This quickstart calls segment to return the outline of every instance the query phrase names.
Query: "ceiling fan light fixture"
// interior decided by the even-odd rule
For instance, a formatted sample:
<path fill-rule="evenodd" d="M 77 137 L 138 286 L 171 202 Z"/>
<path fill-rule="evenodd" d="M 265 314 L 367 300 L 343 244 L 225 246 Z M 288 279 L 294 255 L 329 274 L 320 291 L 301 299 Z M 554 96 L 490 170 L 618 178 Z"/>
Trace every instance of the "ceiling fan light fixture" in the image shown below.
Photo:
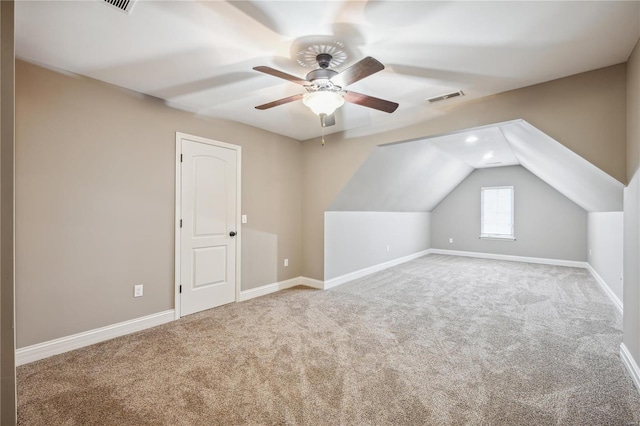
<path fill-rule="evenodd" d="M 329 91 L 317 91 L 315 92 L 306 93 L 303 98 L 303 103 L 313 111 L 317 115 L 326 114 L 327 116 L 333 114 L 335 110 L 341 107 L 345 101 L 343 96 L 339 92 Z"/>

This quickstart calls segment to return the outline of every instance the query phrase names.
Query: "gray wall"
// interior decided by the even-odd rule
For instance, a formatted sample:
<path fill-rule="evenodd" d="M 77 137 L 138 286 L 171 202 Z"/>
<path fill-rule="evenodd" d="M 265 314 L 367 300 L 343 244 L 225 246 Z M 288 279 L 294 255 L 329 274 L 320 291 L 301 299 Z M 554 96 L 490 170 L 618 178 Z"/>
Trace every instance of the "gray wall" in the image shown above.
<path fill-rule="evenodd" d="M 521 166 L 509 166 L 496 168 L 478 169 L 471 174 L 432 211 L 432 248 L 566 260 L 583 261 L 587 260 L 587 213 L 581 208 Z M 488 186 L 514 186 L 515 217 L 514 221 L 516 241 L 501 241 L 480 239 L 480 188 Z M 449 238 L 453 238 L 453 243 L 449 243 Z"/>
<path fill-rule="evenodd" d="M 640 41 L 636 46 L 627 64 L 627 109 L 626 113 L 627 143 L 627 177 L 629 182 L 628 187 L 625 191 L 624 206 L 624 295 L 623 342 L 633 357 L 636 363 L 640 365 Z"/>
<path fill-rule="evenodd" d="M 430 248 L 430 212 L 350 212 L 334 211 L 325 213 L 325 280 L 416 253 Z"/>
<path fill-rule="evenodd" d="M 174 242 L 175 132 L 179 131 L 242 146 L 242 213 L 248 214 L 248 223 L 241 227 L 242 290 L 301 276 L 301 145 L 298 141 L 241 124 L 204 118 L 168 107 L 158 100 L 86 78 L 60 74 L 22 61 L 16 61 L 16 281 L 17 347 L 22 347 L 140 317 L 174 308 Z M 134 284 L 144 284 L 144 297 L 133 299 Z M 289 258 L 289 267 L 283 267 L 283 258 Z"/>
<path fill-rule="evenodd" d="M 598 274 L 621 302 L 623 299 L 623 283 L 622 279 L 623 271 L 623 212 L 593 212 L 588 214 L 588 261 L 591 266 Z"/>

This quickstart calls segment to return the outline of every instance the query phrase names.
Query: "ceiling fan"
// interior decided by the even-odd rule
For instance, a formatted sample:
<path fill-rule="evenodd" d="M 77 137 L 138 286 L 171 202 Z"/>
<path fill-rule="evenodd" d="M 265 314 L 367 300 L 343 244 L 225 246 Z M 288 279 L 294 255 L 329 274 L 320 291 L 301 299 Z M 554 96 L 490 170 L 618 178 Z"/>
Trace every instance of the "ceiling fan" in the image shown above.
<path fill-rule="evenodd" d="M 306 93 L 298 94 L 254 107 L 263 110 L 302 99 L 303 103 L 320 117 L 322 128 L 335 125 L 334 111 L 342 106 L 345 101 L 351 103 L 389 113 L 393 112 L 399 107 L 397 103 L 343 89 L 347 86 L 384 69 L 384 65 L 372 57 L 366 57 L 343 71 L 339 72 L 329 68 L 333 58 L 330 53 L 321 53 L 316 56 L 319 68 L 307 73 L 305 80 L 266 66 L 257 66 L 252 69 L 301 85 L 305 87 Z"/>

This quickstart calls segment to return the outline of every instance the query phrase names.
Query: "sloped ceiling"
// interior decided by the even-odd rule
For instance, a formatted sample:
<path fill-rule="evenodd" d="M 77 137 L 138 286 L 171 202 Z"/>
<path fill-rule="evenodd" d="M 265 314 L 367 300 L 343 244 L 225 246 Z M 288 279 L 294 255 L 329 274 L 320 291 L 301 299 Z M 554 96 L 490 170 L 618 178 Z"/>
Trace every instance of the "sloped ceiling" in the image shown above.
<path fill-rule="evenodd" d="M 524 120 L 516 120 L 449 134 L 379 146 L 369 156 L 329 207 L 329 211 L 431 211 L 475 169 L 520 164 L 548 184 L 588 212 L 622 211 L 624 185 Z"/>

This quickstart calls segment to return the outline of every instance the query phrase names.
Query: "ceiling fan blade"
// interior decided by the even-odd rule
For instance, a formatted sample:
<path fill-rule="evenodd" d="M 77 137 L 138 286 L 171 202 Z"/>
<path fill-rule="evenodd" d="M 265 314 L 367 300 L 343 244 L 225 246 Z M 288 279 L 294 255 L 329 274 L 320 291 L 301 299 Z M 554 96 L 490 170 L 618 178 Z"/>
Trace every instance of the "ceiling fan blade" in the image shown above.
<path fill-rule="evenodd" d="M 347 91 L 344 96 L 345 101 L 348 102 L 359 105 L 389 113 L 392 113 L 398 108 L 399 104 L 394 102 L 389 101 L 358 93 L 350 91 Z"/>
<path fill-rule="evenodd" d="M 299 100 L 303 98 L 304 94 L 298 94 L 284 98 L 271 102 L 257 106 L 254 108 L 261 110 L 263 110 L 278 106 L 284 104 Z"/>
<path fill-rule="evenodd" d="M 329 115 L 323 114 L 320 115 L 321 126 L 323 127 L 327 127 L 335 125 L 335 115 L 333 114 Z"/>
<path fill-rule="evenodd" d="M 309 82 L 289 74 L 272 68 L 267 66 L 258 66 L 253 68 L 254 70 L 280 78 L 284 79 L 291 82 L 302 85 L 307 85 Z"/>
<path fill-rule="evenodd" d="M 330 79 L 332 83 L 338 86 L 343 87 L 356 82 L 360 80 L 384 69 L 384 65 L 372 57 L 366 57 Z"/>

